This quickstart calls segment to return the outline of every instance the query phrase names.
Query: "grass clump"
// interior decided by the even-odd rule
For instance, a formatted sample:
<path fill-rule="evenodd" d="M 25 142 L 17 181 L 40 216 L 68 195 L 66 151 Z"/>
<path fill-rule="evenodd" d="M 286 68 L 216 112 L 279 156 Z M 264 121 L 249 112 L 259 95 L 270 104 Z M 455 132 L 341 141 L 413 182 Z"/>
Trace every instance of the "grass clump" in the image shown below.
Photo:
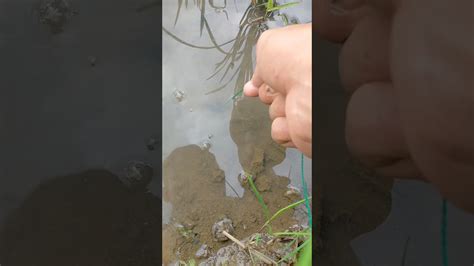
<path fill-rule="evenodd" d="M 312 265 L 312 230 L 311 226 L 305 230 L 293 232 L 289 231 L 279 232 L 272 232 L 271 223 L 273 221 L 287 211 L 305 203 L 306 203 L 309 208 L 309 201 L 313 197 L 309 197 L 307 193 L 304 193 L 304 199 L 300 200 L 278 210 L 270 218 L 269 215 L 268 206 L 266 205 L 262 196 L 258 191 L 254 183 L 252 175 L 247 174 L 246 177 L 248 181 L 250 188 L 255 195 L 259 203 L 262 207 L 266 220 L 260 230 L 267 228 L 268 233 L 273 236 L 279 238 L 277 237 L 293 238 L 293 240 L 287 245 L 285 249 L 293 249 L 288 254 L 275 264 L 296 262 L 296 265 Z M 254 240 L 258 243 L 261 235 L 257 234 Z M 251 256 L 256 254 L 254 252 L 250 252 Z"/>
<path fill-rule="evenodd" d="M 228 1 L 224 1 L 222 6 L 216 6 L 213 0 L 194 0 L 194 6 L 200 10 L 200 17 L 199 28 L 201 36 L 205 31 L 213 45 L 205 46 L 195 45 L 185 41 L 164 27 L 161 27 L 163 31 L 177 41 L 184 45 L 198 49 L 215 49 L 224 55 L 223 59 L 217 63 L 213 73 L 207 78 L 210 79 L 220 75 L 219 83 L 221 84 L 205 93 L 210 94 L 220 91 L 225 88 L 233 81 L 234 85 L 232 100 L 236 100 L 242 96 L 242 89 L 245 83 L 251 79 L 253 71 L 253 49 L 261 33 L 267 29 L 265 22 L 279 17 L 285 25 L 289 24 L 288 17 L 281 11 L 300 3 L 295 2 L 280 4 L 273 0 L 251 0 L 248 7 L 240 20 L 238 33 L 234 39 L 219 44 L 216 39 L 206 17 L 206 10 L 210 8 L 216 11 L 223 13 L 228 17 L 226 10 Z M 183 7 L 187 8 L 190 4 L 188 0 L 178 0 L 178 6 L 174 22 L 175 26 L 177 23 Z M 229 44 L 233 44 L 227 51 L 223 47 Z"/>

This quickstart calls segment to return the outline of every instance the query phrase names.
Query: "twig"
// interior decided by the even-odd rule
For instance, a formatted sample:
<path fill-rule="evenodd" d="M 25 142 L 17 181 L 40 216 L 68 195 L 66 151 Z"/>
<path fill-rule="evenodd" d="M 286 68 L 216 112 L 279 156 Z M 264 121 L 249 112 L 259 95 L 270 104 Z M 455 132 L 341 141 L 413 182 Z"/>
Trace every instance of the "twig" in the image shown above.
<path fill-rule="evenodd" d="M 247 247 L 246 245 L 239 240 L 234 237 L 224 230 L 222 233 L 231 240 L 241 247 L 242 249 L 246 249 Z"/>

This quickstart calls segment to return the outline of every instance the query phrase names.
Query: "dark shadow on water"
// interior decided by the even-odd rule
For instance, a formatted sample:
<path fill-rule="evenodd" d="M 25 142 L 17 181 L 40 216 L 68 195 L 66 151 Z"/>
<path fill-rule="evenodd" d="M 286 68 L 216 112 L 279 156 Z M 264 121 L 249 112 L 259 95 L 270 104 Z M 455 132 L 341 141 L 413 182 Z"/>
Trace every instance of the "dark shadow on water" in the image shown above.
<path fill-rule="evenodd" d="M 52 178 L 47 180 L 36 187 L 17 208 L 8 215 L 2 227 L 0 238 L 0 262 L 2 266 L 86 266 L 161 265 L 160 247 L 161 243 L 161 200 L 152 194 L 141 189 L 131 189 L 110 172 L 103 170 L 89 170 L 81 173 Z"/>

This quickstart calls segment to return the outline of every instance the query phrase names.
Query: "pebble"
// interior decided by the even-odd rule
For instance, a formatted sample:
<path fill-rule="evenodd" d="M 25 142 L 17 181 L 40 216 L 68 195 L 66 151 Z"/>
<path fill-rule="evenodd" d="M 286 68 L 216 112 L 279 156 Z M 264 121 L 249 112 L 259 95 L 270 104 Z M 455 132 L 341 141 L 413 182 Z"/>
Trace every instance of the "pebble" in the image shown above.
<path fill-rule="evenodd" d="M 209 247 L 205 244 L 203 244 L 197 251 L 195 254 L 196 258 L 201 259 L 209 257 L 210 253 L 210 251 Z"/>
<path fill-rule="evenodd" d="M 223 231 L 227 231 L 231 235 L 234 231 L 233 222 L 229 218 L 225 218 L 215 223 L 212 227 L 212 233 L 214 237 L 215 240 L 220 242 L 227 241 L 228 239 L 223 233 Z"/>
<path fill-rule="evenodd" d="M 182 102 L 180 101 L 184 100 L 185 96 L 185 93 L 183 91 L 176 89 L 175 90 L 173 93 L 174 96 L 178 102 Z"/>
<path fill-rule="evenodd" d="M 206 140 L 201 141 L 200 145 L 199 145 L 202 151 L 203 150 L 209 150 L 211 146 L 211 142 L 210 141 L 206 139 Z"/>
<path fill-rule="evenodd" d="M 287 191 L 285 192 L 284 196 L 287 198 L 292 199 L 301 197 L 301 193 L 299 189 L 295 187 L 291 186 L 289 186 Z"/>

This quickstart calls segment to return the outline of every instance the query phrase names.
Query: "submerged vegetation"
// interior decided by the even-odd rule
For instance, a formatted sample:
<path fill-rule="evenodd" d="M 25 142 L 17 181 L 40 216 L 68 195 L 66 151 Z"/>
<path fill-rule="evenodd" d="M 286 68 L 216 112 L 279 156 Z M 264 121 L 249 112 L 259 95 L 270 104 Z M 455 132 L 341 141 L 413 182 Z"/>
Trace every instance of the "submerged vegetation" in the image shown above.
<path fill-rule="evenodd" d="M 206 8 L 211 8 L 218 12 L 224 13 L 228 19 L 227 10 L 227 0 L 224 0 L 221 5 L 217 5 L 214 0 L 193 0 L 191 4 L 189 0 L 178 0 L 178 6 L 174 22 L 176 26 L 183 8 L 187 8 L 192 5 L 200 10 L 200 35 L 206 32 L 212 45 L 208 46 L 195 45 L 185 41 L 181 38 L 175 35 L 169 30 L 164 27 L 161 30 L 183 45 L 198 49 L 215 49 L 223 54 L 223 59 L 216 64 L 214 71 L 208 78 L 208 80 L 219 76 L 219 86 L 206 92 L 208 94 L 216 92 L 225 88 L 232 82 L 234 82 L 233 95 L 231 100 L 235 100 L 242 95 L 244 83 L 250 79 L 253 72 L 253 48 L 262 32 L 268 28 L 265 22 L 278 19 L 285 24 L 290 24 L 288 17 L 280 11 L 286 8 L 296 5 L 298 2 L 285 3 L 280 5 L 274 0 L 251 0 L 240 21 L 238 33 L 234 39 L 222 43 L 218 43 L 215 37 L 206 17 Z M 150 4 L 145 7 L 139 8 L 140 11 L 150 7 Z M 226 50 L 227 45 L 232 45 Z"/>

